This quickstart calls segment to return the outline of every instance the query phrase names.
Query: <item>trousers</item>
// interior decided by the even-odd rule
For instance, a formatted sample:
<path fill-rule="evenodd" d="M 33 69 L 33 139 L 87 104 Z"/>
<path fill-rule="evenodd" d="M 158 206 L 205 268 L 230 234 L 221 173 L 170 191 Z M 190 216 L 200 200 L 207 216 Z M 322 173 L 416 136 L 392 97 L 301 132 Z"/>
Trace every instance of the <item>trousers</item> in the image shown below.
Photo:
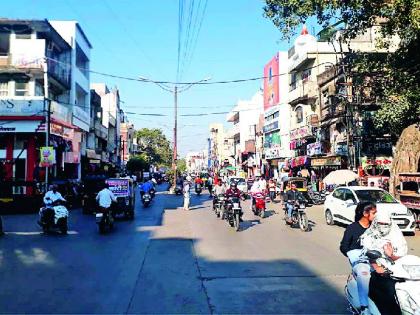
<path fill-rule="evenodd" d="M 184 193 L 184 209 L 188 210 L 189 209 L 190 201 L 190 194 L 188 193 Z"/>
<path fill-rule="evenodd" d="M 370 265 L 367 263 L 358 263 L 353 266 L 353 272 L 356 278 L 359 300 L 361 306 L 368 306 L 369 285 L 370 281 L 371 274 L 370 271 Z"/>

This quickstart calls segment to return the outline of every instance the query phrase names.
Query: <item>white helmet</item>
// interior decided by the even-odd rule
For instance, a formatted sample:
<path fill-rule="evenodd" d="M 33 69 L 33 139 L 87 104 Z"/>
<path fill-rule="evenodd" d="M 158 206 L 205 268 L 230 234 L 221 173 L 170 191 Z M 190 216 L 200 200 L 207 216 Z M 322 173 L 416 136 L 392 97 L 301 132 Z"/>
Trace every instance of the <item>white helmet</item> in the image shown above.
<path fill-rule="evenodd" d="M 186 179 L 187 181 L 191 181 L 192 180 L 191 176 L 187 176 Z"/>

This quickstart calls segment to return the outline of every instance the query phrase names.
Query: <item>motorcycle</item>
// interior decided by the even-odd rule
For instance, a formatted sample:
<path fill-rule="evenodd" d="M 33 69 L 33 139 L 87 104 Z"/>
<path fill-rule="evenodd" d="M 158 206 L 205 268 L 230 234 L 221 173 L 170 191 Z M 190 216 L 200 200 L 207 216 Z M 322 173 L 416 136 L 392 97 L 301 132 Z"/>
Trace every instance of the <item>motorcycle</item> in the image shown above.
<path fill-rule="evenodd" d="M 155 197 L 156 192 L 155 188 L 152 188 L 150 191 L 150 195 L 152 199 Z"/>
<path fill-rule="evenodd" d="M 309 231 L 309 222 L 306 213 L 306 207 L 305 202 L 295 201 L 292 204 L 293 208 L 291 216 L 291 223 L 288 223 L 287 220 L 288 218 L 287 207 L 285 207 L 285 216 L 286 224 L 290 224 L 291 228 L 298 227 L 305 232 Z"/>
<path fill-rule="evenodd" d="M 200 195 L 202 191 L 202 187 L 201 184 L 196 184 L 195 187 L 195 191 L 198 196 Z"/>
<path fill-rule="evenodd" d="M 149 206 L 152 199 L 151 195 L 148 193 L 144 193 L 142 197 L 142 202 L 144 207 L 147 208 Z"/>
<path fill-rule="evenodd" d="M 219 194 L 219 195 L 213 197 L 213 209 L 216 214 L 217 217 L 222 217 L 224 205 L 225 197 L 223 194 Z"/>
<path fill-rule="evenodd" d="M 112 230 L 113 229 L 114 221 L 114 217 L 112 213 L 111 207 L 107 208 L 103 208 L 99 207 L 98 210 L 95 215 L 96 221 L 96 223 L 98 226 L 99 233 L 101 234 L 105 233 L 106 229 Z"/>
<path fill-rule="evenodd" d="M 177 195 L 181 195 L 182 193 L 182 186 L 177 184 L 174 190 L 175 194 Z"/>
<path fill-rule="evenodd" d="M 242 211 L 242 210 L 239 199 L 240 198 L 234 197 L 230 198 L 227 198 L 227 201 L 225 207 L 225 211 L 224 216 L 227 221 L 231 227 L 234 227 L 236 231 L 239 231 L 240 227 L 240 218 Z"/>
<path fill-rule="evenodd" d="M 407 255 L 395 261 L 390 260 L 388 257 L 384 257 L 381 252 L 374 250 L 370 250 L 366 252 L 366 254 L 370 261 L 379 264 L 384 267 L 387 275 L 398 281 L 395 286 L 396 292 L 396 300 L 397 300 L 403 315 L 407 315 L 420 314 L 420 257 L 412 255 Z M 352 273 L 348 278 L 345 288 L 345 295 L 349 303 L 350 309 L 354 314 L 360 314 L 361 312 L 356 279 Z M 370 298 L 368 308 L 371 315 L 381 315 L 375 304 Z"/>
<path fill-rule="evenodd" d="M 39 214 L 39 219 L 38 223 L 41 227 L 44 233 L 46 234 L 53 230 L 60 231 L 63 235 L 67 234 L 68 228 L 68 216 L 69 214 L 67 209 L 62 201 L 56 201 L 51 204 L 46 205 L 40 209 Z"/>
<path fill-rule="evenodd" d="M 256 215 L 262 217 L 260 218 L 264 218 L 265 214 L 266 206 L 266 196 L 262 193 L 254 193 L 256 194 L 252 194 L 252 198 L 256 201 L 253 203 L 252 204 L 252 212 Z"/>

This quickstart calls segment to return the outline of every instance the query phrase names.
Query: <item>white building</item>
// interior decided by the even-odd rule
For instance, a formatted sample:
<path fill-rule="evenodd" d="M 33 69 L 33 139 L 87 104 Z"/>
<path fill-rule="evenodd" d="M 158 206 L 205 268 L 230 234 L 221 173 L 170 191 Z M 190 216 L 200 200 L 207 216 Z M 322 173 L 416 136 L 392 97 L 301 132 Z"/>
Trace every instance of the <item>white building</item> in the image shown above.
<path fill-rule="evenodd" d="M 261 91 L 259 91 L 252 96 L 251 100 L 240 100 L 237 104 L 226 116 L 227 121 L 233 123 L 233 127 L 227 132 L 227 137 L 233 139 L 233 153 L 235 157 L 235 167 L 237 167 L 247 169 L 247 165 L 243 165 L 243 163 L 247 162 L 248 158 L 255 160 L 256 142 L 256 133 L 260 118 L 263 113 L 263 95 Z"/>

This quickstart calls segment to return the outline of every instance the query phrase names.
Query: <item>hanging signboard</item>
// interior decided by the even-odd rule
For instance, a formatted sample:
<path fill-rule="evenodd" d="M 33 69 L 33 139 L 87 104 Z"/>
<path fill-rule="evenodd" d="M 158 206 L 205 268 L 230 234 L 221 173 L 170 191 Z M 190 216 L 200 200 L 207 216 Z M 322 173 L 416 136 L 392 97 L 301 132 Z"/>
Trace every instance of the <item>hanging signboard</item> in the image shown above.
<path fill-rule="evenodd" d="M 310 127 L 306 126 L 304 126 L 290 131 L 290 139 L 293 140 L 307 137 L 312 135 L 312 131 Z"/>
<path fill-rule="evenodd" d="M 373 166 L 378 166 L 384 169 L 390 169 L 392 162 L 392 157 L 377 157 L 376 159 L 364 157 L 362 159 L 362 165 L 363 169 L 369 168 Z"/>
<path fill-rule="evenodd" d="M 317 158 L 311 159 L 311 166 L 341 166 L 341 157 L 324 157 L 320 158 Z"/>
<path fill-rule="evenodd" d="M 322 144 L 320 142 L 316 142 L 307 145 L 307 155 L 310 156 L 320 155 L 323 154 Z"/>
<path fill-rule="evenodd" d="M 54 165 L 55 163 L 55 154 L 54 147 L 41 147 L 40 150 L 40 167 L 50 167 Z"/>

